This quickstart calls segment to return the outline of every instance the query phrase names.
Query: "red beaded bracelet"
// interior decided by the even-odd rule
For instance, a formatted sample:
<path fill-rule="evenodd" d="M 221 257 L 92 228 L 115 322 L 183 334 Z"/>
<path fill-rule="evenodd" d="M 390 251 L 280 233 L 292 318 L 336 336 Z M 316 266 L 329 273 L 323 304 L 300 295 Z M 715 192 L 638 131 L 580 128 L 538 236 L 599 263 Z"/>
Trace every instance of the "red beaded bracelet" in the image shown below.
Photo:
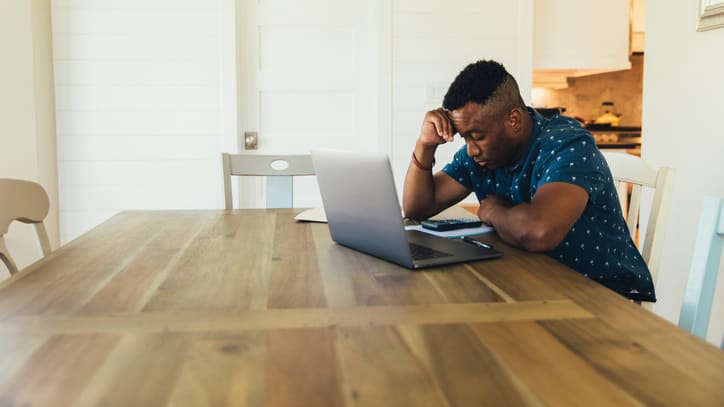
<path fill-rule="evenodd" d="M 433 158 L 433 160 L 430 167 L 428 167 L 422 164 L 416 157 L 414 152 L 413 150 L 412 157 L 412 163 L 418 168 L 425 171 L 429 171 L 432 170 L 432 169 L 435 164 L 435 160 Z"/>

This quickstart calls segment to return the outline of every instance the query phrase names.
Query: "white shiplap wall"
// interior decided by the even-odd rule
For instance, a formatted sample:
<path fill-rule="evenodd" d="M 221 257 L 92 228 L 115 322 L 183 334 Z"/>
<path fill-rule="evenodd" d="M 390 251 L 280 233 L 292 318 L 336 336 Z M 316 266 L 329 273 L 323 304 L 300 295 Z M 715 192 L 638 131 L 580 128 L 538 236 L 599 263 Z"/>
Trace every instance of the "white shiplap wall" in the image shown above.
<path fill-rule="evenodd" d="M 53 5 L 53 27 L 59 158 L 61 242 L 69 241 L 122 209 L 221 208 L 220 151 L 234 149 L 235 103 L 233 0 L 54 0 Z"/>

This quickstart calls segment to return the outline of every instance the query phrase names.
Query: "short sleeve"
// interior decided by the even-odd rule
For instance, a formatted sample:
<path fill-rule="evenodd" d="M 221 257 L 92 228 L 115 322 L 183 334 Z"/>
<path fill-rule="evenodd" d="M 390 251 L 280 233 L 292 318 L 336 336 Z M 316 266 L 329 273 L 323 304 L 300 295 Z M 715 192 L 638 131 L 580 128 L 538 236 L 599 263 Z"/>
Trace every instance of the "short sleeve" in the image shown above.
<path fill-rule="evenodd" d="M 590 137 L 576 136 L 562 136 L 558 139 L 553 139 L 554 143 L 547 143 L 541 152 L 541 176 L 537 185 L 537 189 L 545 184 L 555 182 L 563 182 L 576 185 L 586 190 L 591 198 L 596 197 L 604 187 L 606 183 L 606 173 L 607 166 L 602 155 Z"/>
<path fill-rule="evenodd" d="M 467 189 L 472 189 L 472 180 L 470 175 L 470 171 L 466 168 L 469 158 L 467 155 L 465 146 L 456 152 L 452 161 L 443 168 L 443 172 L 445 173 L 457 181 Z"/>

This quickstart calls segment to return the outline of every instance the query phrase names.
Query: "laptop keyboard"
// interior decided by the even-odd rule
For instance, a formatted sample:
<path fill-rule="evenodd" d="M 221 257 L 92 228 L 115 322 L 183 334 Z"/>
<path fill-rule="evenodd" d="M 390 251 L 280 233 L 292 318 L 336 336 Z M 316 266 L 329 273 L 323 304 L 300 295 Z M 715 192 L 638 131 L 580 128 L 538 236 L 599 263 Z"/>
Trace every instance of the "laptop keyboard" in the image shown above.
<path fill-rule="evenodd" d="M 414 243 L 410 243 L 408 242 L 413 260 L 424 260 L 451 256 L 451 254 L 435 250 L 428 247 L 419 245 Z"/>

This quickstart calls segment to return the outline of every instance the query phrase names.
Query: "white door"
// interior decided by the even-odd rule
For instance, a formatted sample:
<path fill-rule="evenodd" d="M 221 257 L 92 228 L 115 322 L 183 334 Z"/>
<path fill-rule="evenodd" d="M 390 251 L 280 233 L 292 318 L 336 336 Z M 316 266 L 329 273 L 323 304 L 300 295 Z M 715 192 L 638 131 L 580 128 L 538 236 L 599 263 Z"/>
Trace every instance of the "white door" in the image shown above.
<path fill-rule="evenodd" d="M 389 112 L 390 88 L 389 50 L 385 43 L 389 41 L 389 16 L 391 12 L 383 0 L 368 1 L 350 0 L 236 0 L 236 8 L 238 136 L 237 147 L 240 154 L 304 154 L 315 148 L 325 148 L 388 153 L 391 145 Z M 265 193 L 262 181 L 241 176 L 239 184 L 239 207 L 263 207 Z M 315 177 L 300 177 L 295 180 L 295 207 L 321 206 Z M 258 132 L 258 150 L 244 150 L 243 132 Z"/>

